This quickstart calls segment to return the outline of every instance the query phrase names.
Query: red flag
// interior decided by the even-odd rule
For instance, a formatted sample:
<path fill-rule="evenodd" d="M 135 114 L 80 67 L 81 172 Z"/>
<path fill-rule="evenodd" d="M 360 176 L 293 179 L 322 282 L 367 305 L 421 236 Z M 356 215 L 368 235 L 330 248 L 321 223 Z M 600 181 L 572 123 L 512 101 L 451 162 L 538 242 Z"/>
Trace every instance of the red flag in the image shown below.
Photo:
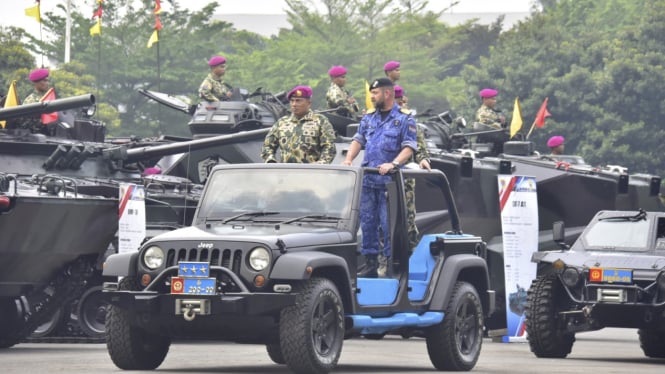
<path fill-rule="evenodd" d="M 160 0 L 156 0 L 155 4 L 154 13 L 155 14 L 159 14 L 161 11 L 161 2 Z"/>
<path fill-rule="evenodd" d="M 103 11 L 101 2 L 100 1 L 99 6 L 96 11 L 95 10 L 92 16 L 92 19 L 99 18 L 103 17 L 102 16 Z"/>
<path fill-rule="evenodd" d="M 41 120 L 43 124 L 47 124 L 55 121 L 58 120 L 58 114 L 57 112 L 54 112 L 50 113 L 45 113 L 41 115 Z M 41 102 L 45 102 L 55 100 L 56 96 L 55 91 L 53 87 L 51 87 L 47 92 L 40 100 Z"/>
<path fill-rule="evenodd" d="M 155 16 L 155 22 L 154 29 L 158 31 L 162 29 L 162 25 L 160 20 L 158 16 Z"/>
<path fill-rule="evenodd" d="M 548 98 L 546 98 L 538 111 L 534 123 L 536 127 L 541 128 L 544 126 L 545 122 L 545 118 L 551 116 L 547 109 Z"/>

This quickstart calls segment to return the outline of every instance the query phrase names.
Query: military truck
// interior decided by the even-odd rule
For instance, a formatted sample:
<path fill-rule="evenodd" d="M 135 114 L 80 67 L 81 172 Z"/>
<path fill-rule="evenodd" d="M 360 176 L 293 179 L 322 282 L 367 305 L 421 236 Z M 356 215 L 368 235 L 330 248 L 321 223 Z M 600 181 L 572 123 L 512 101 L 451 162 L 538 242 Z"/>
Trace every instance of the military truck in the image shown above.
<path fill-rule="evenodd" d="M 122 277 L 121 281 L 104 283 L 104 294 L 111 305 L 106 320 L 108 352 L 115 365 L 124 370 L 147 370 L 157 368 L 165 358 L 172 342 L 181 339 L 204 339 L 265 345 L 270 359 L 298 373 L 325 373 L 335 368 L 345 339 L 359 337 L 377 339 L 389 334 L 425 339 L 431 363 L 439 370 L 467 371 L 474 367 L 481 351 L 484 317 L 494 310 L 494 292 L 490 288 L 485 256 L 487 248 L 481 238 L 462 232 L 455 203 L 446 176 L 439 171 L 403 170 L 392 174 L 387 189 L 393 255 L 388 263 L 390 276 L 382 278 L 358 278 L 360 232 L 359 227 L 359 205 L 363 175 L 379 170 L 344 166 L 288 164 L 238 164 L 215 166 L 208 180 L 191 226 L 160 235 L 146 242 L 137 253 L 113 254 L 105 262 L 104 275 Z M 428 214 L 419 215 L 419 226 L 439 233 L 425 235 L 412 253 L 408 243 L 403 178 L 415 178 L 417 183 L 439 193 Z"/>
<path fill-rule="evenodd" d="M 576 241 L 569 248 L 563 240 L 564 232 L 562 221 L 555 225 L 554 238 L 561 246 L 562 250 L 533 253 L 532 261 L 538 264 L 538 275 L 528 291 L 526 309 L 526 332 L 531 350 L 537 357 L 564 358 L 571 352 L 576 333 L 611 327 L 638 329 L 640 345 L 646 357 L 665 358 L 665 212 L 638 211 L 601 211 L 597 213 Z"/>

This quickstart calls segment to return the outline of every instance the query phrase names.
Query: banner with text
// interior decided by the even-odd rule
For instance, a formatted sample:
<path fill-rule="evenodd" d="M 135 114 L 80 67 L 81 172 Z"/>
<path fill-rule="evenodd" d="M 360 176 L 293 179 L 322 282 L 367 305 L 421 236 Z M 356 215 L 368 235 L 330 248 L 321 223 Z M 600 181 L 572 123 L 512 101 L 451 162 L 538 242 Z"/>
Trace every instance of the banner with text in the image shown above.
<path fill-rule="evenodd" d="M 507 327 L 507 335 L 503 337 L 503 342 L 518 341 L 525 341 L 525 310 L 527 290 L 536 276 L 537 270 L 536 264 L 531 262 L 532 253 L 538 250 L 538 235 L 539 231 L 537 194 L 535 178 L 526 176 L 499 175 L 498 179 L 503 245 L 504 268 Z"/>
<path fill-rule="evenodd" d="M 138 250 L 146 235 L 145 191 L 143 186 L 126 183 L 121 183 L 119 189 L 119 211 L 118 252 L 121 253 L 136 251 Z"/>

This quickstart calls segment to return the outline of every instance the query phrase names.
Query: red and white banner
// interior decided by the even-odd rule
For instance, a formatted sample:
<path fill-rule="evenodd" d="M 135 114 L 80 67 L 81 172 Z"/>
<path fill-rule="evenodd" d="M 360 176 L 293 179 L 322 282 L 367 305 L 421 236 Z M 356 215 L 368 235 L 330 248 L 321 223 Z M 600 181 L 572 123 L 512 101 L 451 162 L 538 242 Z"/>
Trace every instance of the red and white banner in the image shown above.
<path fill-rule="evenodd" d="M 143 186 L 126 183 L 121 183 L 119 187 L 119 206 L 118 253 L 137 251 L 138 250 L 146 235 L 145 191 Z"/>

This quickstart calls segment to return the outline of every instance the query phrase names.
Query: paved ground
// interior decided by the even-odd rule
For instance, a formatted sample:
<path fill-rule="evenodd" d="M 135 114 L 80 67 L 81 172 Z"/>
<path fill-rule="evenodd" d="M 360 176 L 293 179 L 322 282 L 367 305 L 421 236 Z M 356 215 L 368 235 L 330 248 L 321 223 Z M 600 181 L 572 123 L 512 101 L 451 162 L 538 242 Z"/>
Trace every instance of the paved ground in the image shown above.
<path fill-rule="evenodd" d="M 486 339 L 483 344 L 483 349 L 474 373 L 632 373 L 636 374 L 665 373 L 665 360 L 647 359 L 640 350 L 636 330 L 606 329 L 597 332 L 578 334 L 572 353 L 565 359 L 537 359 L 529 350 L 528 343 L 499 343 Z M 0 351 L 0 373 L 119 373 L 109 358 L 104 344 L 20 344 L 12 348 Z M 229 344 L 195 343 L 172 344 L 168 357 L 157 371 L 179 373 L 289 373 L 286 367 L 273 364 L 262 346 Z M 418 339 L 404 340 L 397 338 L 387 338 L 381 341 L 358 339 L 345 341 L 343 352 L 336 373 L 420 373 L 433 371 L 426 350 L 424 340 Z"/>

